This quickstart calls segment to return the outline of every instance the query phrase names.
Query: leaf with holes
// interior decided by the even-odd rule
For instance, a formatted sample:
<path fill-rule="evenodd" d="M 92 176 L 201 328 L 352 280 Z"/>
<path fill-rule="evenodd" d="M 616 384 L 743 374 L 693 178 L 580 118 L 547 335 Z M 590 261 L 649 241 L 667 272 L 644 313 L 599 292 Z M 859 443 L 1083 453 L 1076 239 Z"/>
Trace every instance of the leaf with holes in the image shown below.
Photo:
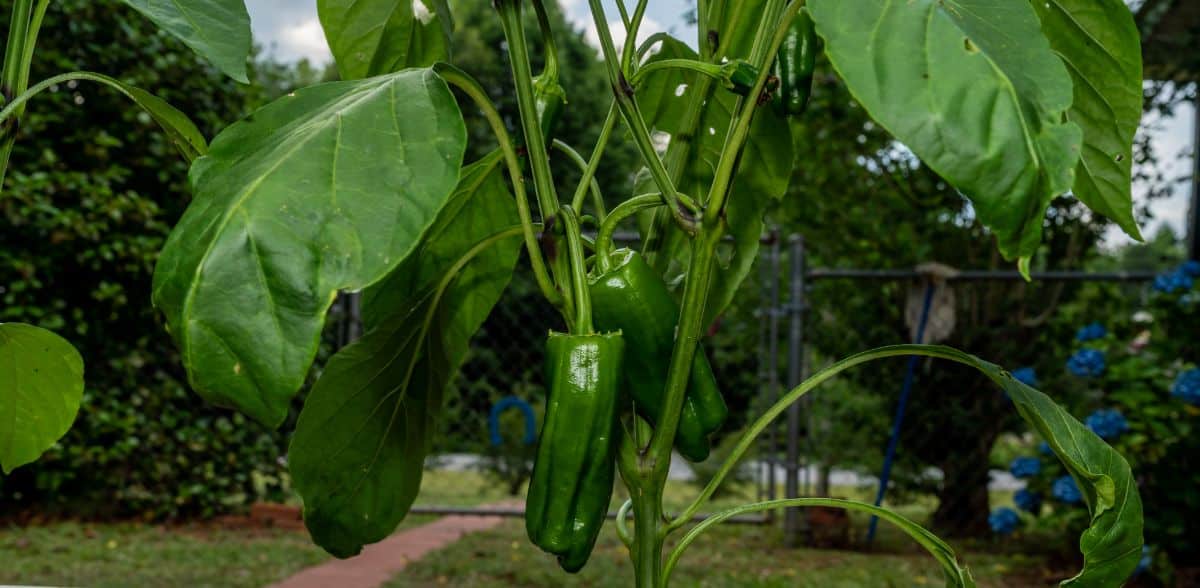
<path fill-rule="evenodd" d="M 67 432 L 75 418 L 81 402 L 84 385 L 82 357 L 68 342 L 50 331 L 29 325 L 16 323 L 0 323 L 0 467 L 6 475 L 20 466 L 34 461 Z"/>
<path fill-rule="evenodd" d="M 290 470 L 305 507 L 305 522 L 316 542 L 335 556 L 348 557 L 389 535 L 406 515 L 419 489 L 423 467 L 445 390 L 467 350 L 468 343 L 499 298 L 511 277 L 521 242 L 516 232 L 479 252 L 475 246 L 519 222 L 514 203 L 501 177 L 498 157 L 490 157 L 465 169 L 459 189 L 419 250 L 364 298 L 364 315 L 370 329 L 365 337 L 334 355 L 306 400 L 289 453 Z M 468 260 L 456 277 L 447 273 L 462 260 Z"/>
<path fill-rule="evenodd" d="M 252 38 L 249 17 L 243 0 L 124 0 L 124 2 L 151 20 L 163 30 L 180 39 L 194 51 L 227 75 L 240 82 L 247 83 L 247 61 L 250 55 Z"/>
<path fill-rule="evenodd" d="M 209 401 L 238 409 L 267 425 L 277 425 L 285 418 L 290 400 L 302 384 L 315 355 L 326 312 L 339 290 L 363 289 L 384 277 L 412 253 L 456 187 L 466 140 L 465 126 L 455 100 L 443 80 L 424 68 L 358 81 L 328 83 L 300 90 L 265 107 L 226 129 L 213 142 L 208 155 L 195 161 L 189 176 L 196 197 L 167 241 L 154 272 L 154 298 L 180 348 L 193 387 Z"/>
<path fill-rule="evenodd" d="M 913 0 L 902 2 L 883 0 L 809 0 L 808 6 L 832 63 L 856 99 L 869 114 L 926 163 L 971 200 L 979 220 L 996 234 L 1000 251 L 1008 258 L 1022 258 L 1023 269 L 1040 244 L 1044 214 L 1052 199 L 1071 190 L 1080 155 L 1082 132 L 1076 123 L 1065 120 L 1073 100 L 1070 75 L 1042 33 L 1036 13 L 1027 3 L 972 0 Z"/>
<path fill-rule="evenodd" d="M 1131 189 L 1132 181 L 1132 145 L 1142 114 L 1142 65 L 1140 36 L 1131 11 L 1122 0 L 1035 0 L 1031 3 L 1041 19 L 1041 26 L 1051 45 L 1067 65 L 1074 83 L 1074 100 L 1067 117 L 1083 129 L 1083 148 L 1073 188 L 1074 195 L 1093 210 L 1113 220 L 1131 237 L 1141 240 L 1141 233 L 1133 214 Z"/>
<path fill-rule="evenodd" d="M 446 0 L 435 0 L 431 3 L 425 0 L 317 0 L 318 15 L 339 70 L 344 79 L 355 79 L 390 73 L 409 67 L 424 67 L 448 59 L 452 21 Z"/>

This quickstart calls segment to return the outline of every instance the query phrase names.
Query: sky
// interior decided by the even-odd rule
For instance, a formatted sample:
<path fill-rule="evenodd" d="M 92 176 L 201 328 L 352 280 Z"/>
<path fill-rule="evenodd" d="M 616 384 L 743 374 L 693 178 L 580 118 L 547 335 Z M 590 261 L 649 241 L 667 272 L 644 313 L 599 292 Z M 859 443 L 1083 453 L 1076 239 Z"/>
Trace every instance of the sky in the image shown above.
<path fill-rule="evenodd" d="M 305 57 L 315 63 L 327 63 L 331 58 L 317 17 L 315 0 L 246 0 L 256 38 L 274 58 L 291 62 Z M 1194 108 L 1184 104 L 1170 119 L 1150 121 L 1156 129 L 1151 131 L 1163 159 L 1173 159 L 1176 155 L 1190 153 L 1194 121 Z M 695 28 L 684 23 L 681 17 L 691 4 L 686 0 L 655 0 L 650 2 L 639 36 L 643 38 L 658 32 L 669 32 L 694 44 Z M 1162 224 L 1167 224 L 1179 235 L 1186 235 L 1187 214 L 1190 198 L 1190 188 L 1184 182 L 1173 198 L 1155 202 L 1152 207 L 1154 220 L 1142 229 L 1147 238 L 1154 234 Z M 598 43 L 587 0 L 561 0 L 567 15 L 594 45 Z M 622 45 L 625 35 L 613 0 L 603 0 L 617 46 Z M 1168 176 L 1181 177 L 1192 173 L 1190 160 L 1183 158 L 1168 168 Z M 1131 241 L 1118 230 L 1112 230 L 1106 237 L 1106 245 L 1113 248 Z M 1146 188 L 1134 185 L 1135 200 L 1139 198 Z"/>

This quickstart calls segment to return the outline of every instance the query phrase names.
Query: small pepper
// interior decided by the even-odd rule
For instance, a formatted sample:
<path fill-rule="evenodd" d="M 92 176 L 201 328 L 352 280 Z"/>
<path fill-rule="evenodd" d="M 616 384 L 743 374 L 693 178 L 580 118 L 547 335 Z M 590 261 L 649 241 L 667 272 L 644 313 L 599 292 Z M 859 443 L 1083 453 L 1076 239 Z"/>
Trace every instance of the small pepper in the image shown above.
<path fill-rule="evenodd" d="M 680 310 L 662 279 L 636 251 L 623 249 L 613 252 L 599 274 L 589 279 L 593 318 L 598 329 L 622 332 L 628 348 L 625 361 L 625 385 L 642 415 L 654 424 L 661 421 L 667 377 Z M 682 456 L 694 462 L 704 461 L 710 453 L 710 435 L 720 429 L 729 413 L 703 348 L 698 348 L 693 360 L 689 383 L 675 440 L 675 446 Z"/>
<path fill-rule="evenodd" d="M 804 113 L 811 95 L 817 55 L 820 51 L 819 42 L 814 23 L 807 9 L 802 9 L 792 22 L 777 55 L 773 73 L 781 83 L 773 101 L 777 112 L 783 115 L 797 116 Z"/>
<path fill-rule="evenodd" d="M 548 146 L 552 142 L 567 101 L 565 91 L 559 83 L 556 75 L 552 76 L 545 73 L 534 78 L 533 82 L 536 109 L 543 136 Z"/>
<path fill-rule="evenodd" d="M 574 335 L 551 333 L 547 341 L 545 362 L 548 393 L 547 407 L 526 503 L 526 530 L 531 541 L 545 551 L 557 555 L 560 566 L 569 573 L 576 573 L 587 563 L 606 517 L 615 481 L 615 460 L 618 419 L 618 397 L 624 348 L 621 333 Z"/>

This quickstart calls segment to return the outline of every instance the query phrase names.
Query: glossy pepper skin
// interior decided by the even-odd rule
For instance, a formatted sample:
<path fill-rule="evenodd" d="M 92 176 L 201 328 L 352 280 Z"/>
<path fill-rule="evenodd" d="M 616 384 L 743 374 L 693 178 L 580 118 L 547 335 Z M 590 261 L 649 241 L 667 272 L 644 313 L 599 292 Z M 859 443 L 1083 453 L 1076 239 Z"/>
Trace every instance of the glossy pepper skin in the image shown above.
<path fill-rule="evenodd" d="M 643 416 L 653 423 L 658 423 L 662 415 L 666 383 L 680 309 L 662 279 L 637 252 L 623 248 L 611 254 L 611 268 L 589 279 L 594 323 L 598 329 L 622 332 L 627 346 L 625 362 L 625 389 L 632 397 Z M 704 461 L 710 452 L 710 435 L 720 429 L 729 413 L 704 350 L 699 348 L 694 358 L 687 391 L 675 440 L 675 447 L 684 457 L 694 462 Z"/>
<path fill-rule="evenodd" d="M 526 530 L 531 541 L 543 550 L 556 555 L 562 568 L 571 573 L 579 571 L 588 560 L 607 515 L 615 480 L 616 435 L 618 423 L 618 399 L 625 346 L 621 334 L 577 335 L 551 333 L 547 341 L 545 366 L 548 401 L 526 504 Z"/>
<path fill-rule="evenodd" d="M 533 78 L 536 110 L 539 118 L 540 126 L 543 136 L 548 146 L 554 138 L 560 120 L 566 104 L 566 92 L 559 83 L 556 76 L 549 76 L 544 74 Z"/>
<path fill-rule="evenodd" d="M 778 52 L 773 72 L 780 82 L 780 86 L 775 95 L 774 105 L 780 114 L 792 116 L 803 114 L 810 98 L 817 56 L 820 50 L 814 22 L 806 9 L 802 9 L 794 19 Z"/>

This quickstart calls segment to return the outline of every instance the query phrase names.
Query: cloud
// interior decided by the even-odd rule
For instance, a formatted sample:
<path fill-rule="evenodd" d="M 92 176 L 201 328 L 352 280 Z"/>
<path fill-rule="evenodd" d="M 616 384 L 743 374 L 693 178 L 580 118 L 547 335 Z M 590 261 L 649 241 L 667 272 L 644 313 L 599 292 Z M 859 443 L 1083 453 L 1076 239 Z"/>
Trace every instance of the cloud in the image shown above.
<path fill-rule="evenodd" d="M 297 61 L 303 57 L 316 64 L 322 64 L 333 60 L 318 19 L 315 2 L 297 2 L 293 0 L 246 0 L 256 42 L 262 45 L 268 54 L 282 61 Z"/>

